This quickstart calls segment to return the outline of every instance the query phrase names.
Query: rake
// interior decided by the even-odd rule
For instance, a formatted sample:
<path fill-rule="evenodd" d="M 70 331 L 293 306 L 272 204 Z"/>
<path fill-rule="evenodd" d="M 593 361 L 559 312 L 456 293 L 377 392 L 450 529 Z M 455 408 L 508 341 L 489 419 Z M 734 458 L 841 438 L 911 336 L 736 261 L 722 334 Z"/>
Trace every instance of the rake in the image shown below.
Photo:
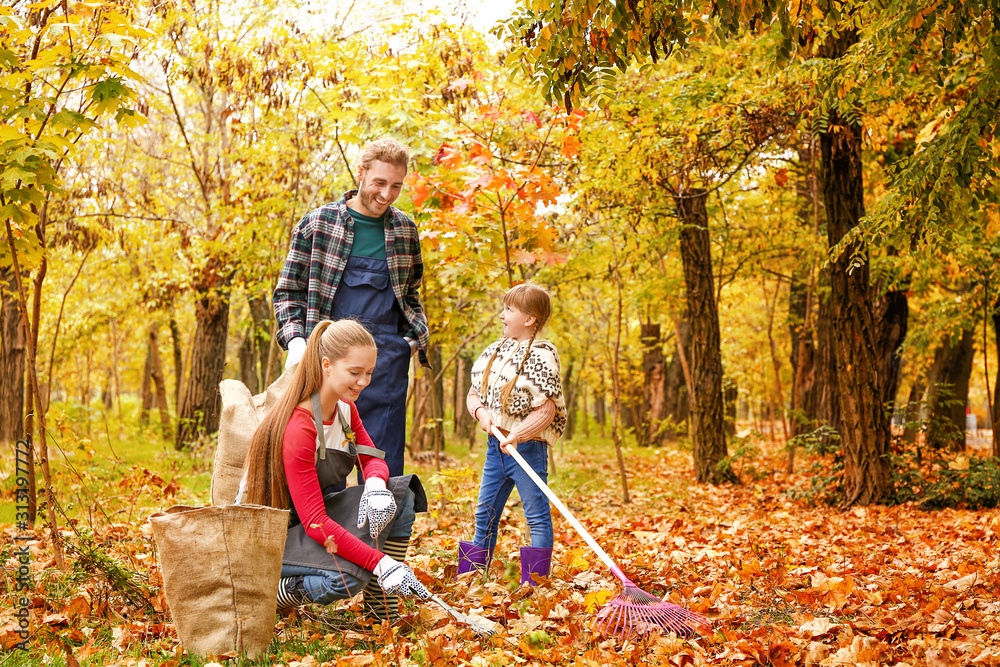
<path fill-rule="evenodd" d="M 484 638 L 492 636 L 496 631 L 496 623 L 490 620 L 473 615 L 466 615 L 449 605 L 436 595 L 431 595 L 430 599 L 446 611 L 459 622 L 470 627 L 476 634 Z"/>
<path fill-rule="evenodd" d="M 687 637 L 693 635 L 696 627 L 709 624 L 709 620 L 702 615 L 656 597 L 642 590 L 627 577 L 569 510 L 519 454 L 515 446 L 505 449 L 515 460 L 575 529 L 594 552 L 623 584 L 623 591 L 604 606 L 595 618 L 594 627 L 606 634 L 618 634 L 622 640 L 644 635 L 657 628 L 675 632 L 678 636 Z M 495 425 L 492 432 L 501 441 L 506 437 Z"/>

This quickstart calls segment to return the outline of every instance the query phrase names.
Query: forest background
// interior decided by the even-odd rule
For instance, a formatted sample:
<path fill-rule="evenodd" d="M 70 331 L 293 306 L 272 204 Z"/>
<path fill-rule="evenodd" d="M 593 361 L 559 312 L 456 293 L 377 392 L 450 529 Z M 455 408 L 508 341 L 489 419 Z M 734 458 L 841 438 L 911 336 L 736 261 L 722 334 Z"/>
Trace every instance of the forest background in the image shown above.
<path fill-rule="evenodd" d="M 998 414 L 1000 299 L 1000 212 L 997 202 L 998 9 L 992 2 L 569 2 L 540 1 L 513 6 L 491 35 L 467 21 L 467 8 L 246 3 L 14 2 L 0 9 L 0 209 L 5 224 L 0 252 L 0 438 L 5 444 L 3 495 L 20 502 L 14 443 L 31 435 L 26 519 L 8 502 L 0 515 L 12 536 L 33 526 L 42 593 L 34 601 L 37 626 L 64 638 L 67 653 L 85 644 L 99 661 L 130 643 L 80 632 L 100 608 L 113 609 L 119 575 L 156 598 L 156 574 L 148 535 L 130 540 L 121 531 L 177 496 L 205 503 L 219 414 L 218 381 L 237 377 L 256 394 L 281 374 L 270 299 L 293 226 L 304 213 L 354 187 L 359 148 L 386 133 L 408 142 L 416 156 L 399 205 L 420 227 L 433 369 L 411 373 L 407 446 L 413 465 L 458 490 L 435 513 L 442 553 L 453 547 L 465 492 L 474 496 L 478 432 L 462 406 L 474 355 L 497 335 L 498 297 L 513 283 L 531 279 L 549 287 L 556 307 L 548 333 L 560 350 L 571 423 L 550 464 L 557 489 L 628 514 L 634 532 L 666 535 L 673 515 L 655 489 L 669 487 L 685 507 L 725 502 L 738 514 L 781 497 L 793 533 L 819 511 L 831 521 L 904 508 L 933 535 L 938 507 L 956 508 L 986 536 L 968 562 L 999 567 L 988 543 L 999 522 Z M 790 640 L 747 609 L 746 587 L 774 574 L 757 553 L 755 566 L 733 559 L 734 591 L 681 587 L 686 603 L 725 620 L 721 639 L 669 648 L 701 660 L 805 661 L 814 640 L 837 637 L 830 650 L 858 650 L 856 624 Z M 946 643 L 972 627 L 997 633 L 995 584 L 978 602 L 928 589 L 936 604 L 979 612 L 938 632 L 928 650 L 975 658 L 988 654 Z M 729 634 L 755 616 L 766 631 L 735 659 Z M 829 572 L 812 588 L 832 594 L 845 572 Z M 132 564 L 93 562 L 94 544 Z M 551 638 L 518 646 L 536 660 L 548 645 Z M 140 623 L 137 611 L 119 612 L 117 629 Z M 973 573 L 938 559 L 927 571 Z M 64 613 L 85 591 L 87 615 Z M 581 570 L 578 551 L 567 550 L 566 568 Z M 416 652 L 465 650 L 423 642 Z M 740 532 L 731 515 L 711 525 Z M 909 659 L 895 647 L 876 659 Z M 663 655 L 645 646 L 633 658 Z"/>

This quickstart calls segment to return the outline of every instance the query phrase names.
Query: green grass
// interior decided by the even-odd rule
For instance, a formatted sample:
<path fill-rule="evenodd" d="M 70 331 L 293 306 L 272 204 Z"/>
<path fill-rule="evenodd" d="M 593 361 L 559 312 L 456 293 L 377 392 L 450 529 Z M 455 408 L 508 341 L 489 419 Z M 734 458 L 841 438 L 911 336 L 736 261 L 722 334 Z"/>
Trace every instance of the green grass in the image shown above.
<path fill-rule="evenodd" d="M 119 423 L 117 410 L 90 409 L 90 417 L 81 405 L 52 404 L 47 417 L 49 463 L 57 499 L 67 517 L 91 524 L 101 518 L 111 523 L 130 518 L 136 512 L 148 509 L 157 498 L 170 497 L 174 491 L 179 502 L 203 503 L 208 501 L 214 446 L 185 452 L 175 452 L 170 434 L 164 434 L 154 412 L 148 425 L 138 424 L 138 405 L 123 396 L 123 420 Z M 14 450 L 10 446 L 0 464 L 0 492 L 5 499 L 13 497 L 16 484 Z M 14 523 L 16 509 L 14 502 L 5 502 L 0 507 L 0 523 Z M 37 485 L 42 486 L 41 471 L 39 467 Z M 39 503 L 44 499 L 39 492 Z"/>

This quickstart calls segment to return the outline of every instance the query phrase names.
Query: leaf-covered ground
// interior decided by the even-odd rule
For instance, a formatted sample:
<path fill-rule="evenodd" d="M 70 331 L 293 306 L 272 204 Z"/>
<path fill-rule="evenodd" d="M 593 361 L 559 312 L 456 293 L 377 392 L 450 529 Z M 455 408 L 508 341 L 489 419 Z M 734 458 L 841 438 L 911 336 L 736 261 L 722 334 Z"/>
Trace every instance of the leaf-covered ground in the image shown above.
<path fill-rule="evenodd" d="M 469 664 L 492 665 L 732 664 L 737 665 L 1000 665 L 1000 510 L 924 512 L 912 506 L 856 508 L 845 512 L 792 500 L 789 489 L 812 482 L 805 474 L 784 476 L 784 457 L 777 452 L 742 461 L 743 486 L 717 488 L 692 484 L 688 451 L 627 449 L 631 504 L 623 503 L 620 479 L 610 443 L 596 439 L 559 448 L 552 487 L 623 569 L 641 588 L 710 617 L 711 628 L 688 640 L 657 633 L 634 642 L 591 632 L 595 612 L 619 590 L 613 577 L 557 512 L 553 576 L 539 588 L 519 587 L 519 549 L 526 526 L 515 494 L 508 506 L 496 556 L 487 578 L 470 574 L 454 581 L 456 541 L 471 538 L 480 452 L 456 449 L 439 472 L 434 465 L 413 463 L 431 497 L 431 511 L 418 517 L 409 560 L 431 590 L 461 610 L 492 620 L 502 628 L 492 639 L 482 640 L 434 606 L 408 604 L 405 622 L 393 630 L 360 623 L 358 600 L 331 608 L 309 607 L 277 620 L 275 638 L 266 655 L 252 664 L 319 665 Z M 55 570 L 46 539 L 30 541 L 33 591 L 30 597 L 31 650 L 9 652 L 5 664 L 60 665 L 168 665 L 251 664 L 235 655 L 205 659 L 182 652 L 165 606 L 147 515 L 172 504 L 206 503 L 209 453 L 182 459 L 163 449 L 138 464 L 117 458 L 59 470 L 61 497 L 75 523 L 63 532 L 70 550 L 68 571 Z M 14 525 L 4 525 L 2 639 L 6 649 L 16 644 Z"/>

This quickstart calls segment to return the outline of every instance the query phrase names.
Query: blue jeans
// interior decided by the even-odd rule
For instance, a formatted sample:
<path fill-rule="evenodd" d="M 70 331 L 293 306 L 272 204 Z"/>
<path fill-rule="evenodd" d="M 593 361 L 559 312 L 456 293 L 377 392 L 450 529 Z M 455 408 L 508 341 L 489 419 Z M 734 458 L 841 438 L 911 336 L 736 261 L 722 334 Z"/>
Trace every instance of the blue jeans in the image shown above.
<path fill-rule="evenodd" d="M 542 491 L 511 456 L 500 451 L 498 439 L 491 434 L 488 439 L 486 460 L 484 465 L 476 514 L 475 545 L 493 551 L 497 541 L 499 522 L 506 502 L 515 485 L 521 498 L 527 523 L 531 534 L 531 546 L 552 548 L 554 539 L 549 501 Z M 547 482 L 548 446 L 544 441 L 532 440 L 518 443 L 517 451 L 542 480 Z"/>
<path fill-rule="evenodd" d="M 281 577 L 304 576 L 303 585 L 311 602 L 327 605 L 337 600 L 349 599 L 364 589 L 368 582 L 350 574 L 337 571 L 290 565 L 282 565 Z M 387 539 L 409 539 L 415 518 L 414 502 L 415 498 L 413 490 L 407 490 L 404 506 L 397 510 L 397 519 L 387 533 Z"/>

